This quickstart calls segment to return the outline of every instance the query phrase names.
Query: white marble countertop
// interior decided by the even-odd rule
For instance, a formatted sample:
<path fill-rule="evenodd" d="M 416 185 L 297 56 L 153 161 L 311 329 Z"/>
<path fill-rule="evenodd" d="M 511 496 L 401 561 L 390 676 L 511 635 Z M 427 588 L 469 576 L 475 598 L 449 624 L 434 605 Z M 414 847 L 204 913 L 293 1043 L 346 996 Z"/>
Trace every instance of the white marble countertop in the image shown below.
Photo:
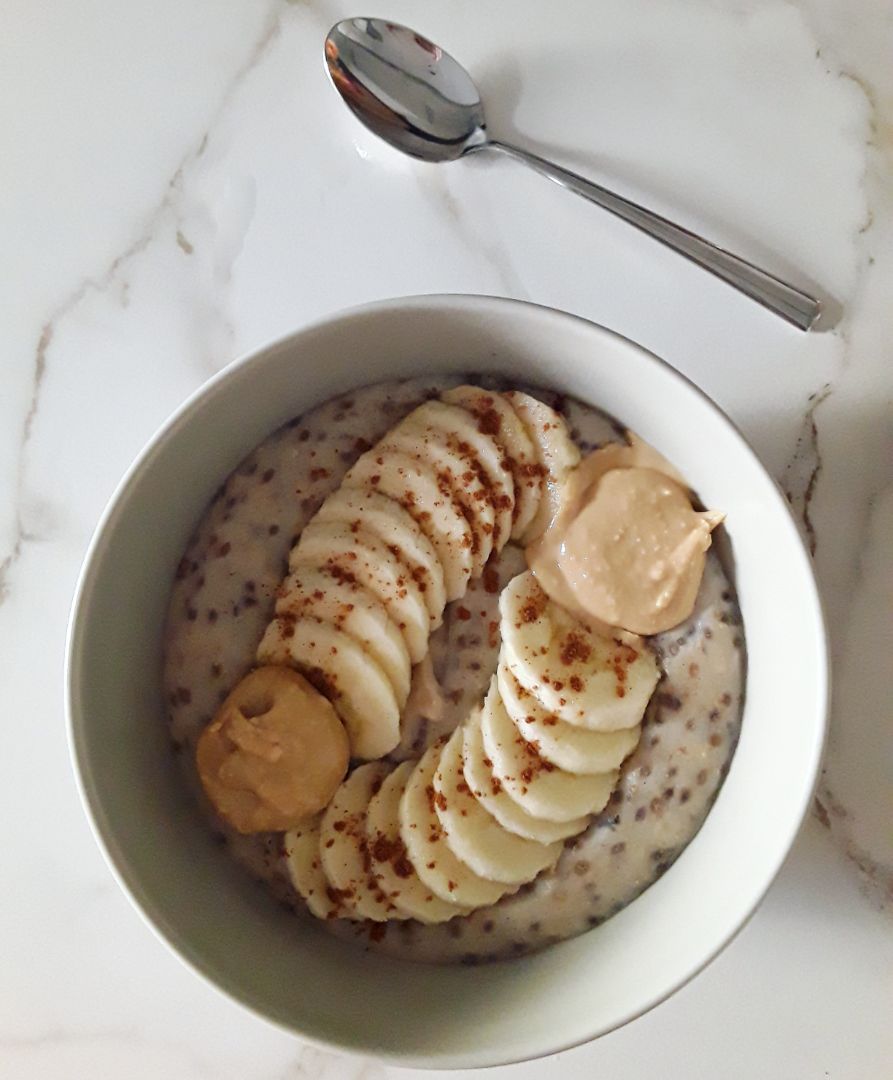
<path fill-rule="evenodd" d="M 844 306 L 835 330 L 805 337 L 633 230 L 505 160 L 432 167 L 402 159 L 364 133 L 338 102 L 322 74 L 322 34 L 336 18 L 358 12 L 333 1 L 158 0 L 150 5 L 74 0 L 66 4 L 6 4 L 0 50 L 0 244 L 3 389 L 0 399 L 0 651 L 3 658 L 5 768 L 0 800 L 3 863 L 0 923 L 0 1075 L 21 1080 L 183 1078 L 378 1080 L 400 1072 L 312 1050 L 241 1011 L 188 971 L 155 938 L 110 878 L 78 803 L 61 719 L 62 653 L 67 612 L 79 563 L 103 504 L 142 443 L 186 395 L 235 356 L 326 312 L 378 297 L 433 291 L 487 292 L 529 299 L 583 314 L 642 342 L 693 378 L 735 418 L 788 491 L 812 542 L 831 621 L 836 682 L 831 740 L 816 809 L 758 915 L 720 959 L 669 1002 L 620 1031 L 555 1060 L 497 1071 L 521 1080 L 559 1076 L 873 1080 L 888 1075 L 893 1054 L 893 727 L 890 722 L 893 504 L 890 322 L 893 297 L 893 10 L 887 0 L 624 0 L 493 3 L 392 0 L 381 13 L 416 25 L 465 61 L 482 82 L 494 132 L 517 136 L 780 272 L 797 268 Z"/>

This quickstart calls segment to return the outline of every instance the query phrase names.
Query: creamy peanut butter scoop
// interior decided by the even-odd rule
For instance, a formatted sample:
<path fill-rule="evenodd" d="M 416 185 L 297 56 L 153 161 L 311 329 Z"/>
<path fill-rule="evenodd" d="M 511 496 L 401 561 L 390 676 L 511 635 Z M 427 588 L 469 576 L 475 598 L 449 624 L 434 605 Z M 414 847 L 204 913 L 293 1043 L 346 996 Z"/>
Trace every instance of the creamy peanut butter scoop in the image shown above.
<path fill-rule="evenodd" d="M 528 562 L 547 593 L 568 609 L 603 628 L 619 628 L 638 635 L 653 635 L 674 627 L 692 614 L 713 530 L 725 516 L 717 511 L 700 512 L 693 509 L 687 490 L 670 465 L 651 448 L 635 439 L 630 446 L 609 445 L 588 456 L 568 478 L 558 511 L 543 535 L 527 549 Z"/>
<path fill-rule="evenodd" d="M 332 705 L 297 672 L 286 667 L 264 666 L 252 671 L 233 689 L 200 737 L 196 751 L 197 768 L 205 791 L 219 815 L 241 833 L 289 830 L 327 806 L 346 773 L 349 759 L 348 735 Z"/>

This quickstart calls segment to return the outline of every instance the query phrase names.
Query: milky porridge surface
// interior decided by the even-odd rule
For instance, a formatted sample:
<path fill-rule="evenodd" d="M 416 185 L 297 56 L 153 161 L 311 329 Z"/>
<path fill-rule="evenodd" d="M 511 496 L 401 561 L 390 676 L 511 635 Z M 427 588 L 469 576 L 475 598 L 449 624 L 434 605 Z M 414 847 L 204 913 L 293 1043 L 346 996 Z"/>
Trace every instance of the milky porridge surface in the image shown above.
<path fill-rule="evenodd" d="M 471 963 L 520 955 L 593 927 L 621 909 L 664 873 L 699 829 L 728 769 L 740 727 L 745 669 L 744 638 L 733 590 L 716 550 L 711 550 L 693 614 L 682 625 L 648 640 L 659 661 L 663 676 L 647 710 L 638 747 L 625 762 L 610 803 L 583 834 L 568 841 L 556 866 L 499 903 L 441 925 L 425 926 L 413 920 L 368 926 L 340 919 L 320 924 L 369 948 L 421 961 Z M 164 684 L 172 743 L 186 779 L 225 849 L 299 916 L 308 916 L 285 871 L 280 834 L 239 835 L 216 815 L 201 790 L 193 760 L 197 738 L 230 690 L 254 664 L 255 650 L 272 615 L 276 591 L 285 574 L 288 555 L 300 532 L 356 459 L 420 402 L 461 381 L 503 389 L 525 389 L 559 409 L 584 454 L 608 441 L 624 441 L 623 428 L 593 407 L 544 390 L 469 376 L 419 379 L 373 385 L 335 398 L 283 426 L 255 449 L 227 479 L 204 512 L 179 565 L 172 591 L 165 631 Z M 431 660 L 446 706 L 436 722 L 407 716 L 394 759 L 414 758 L 440 736 L 454 729 L 484 697 L 499 652 L 499 589 L 526 566 L 522 549 L 510 543 L 461 599 L 447 606 L 443 626 L 431 637 Z"/>

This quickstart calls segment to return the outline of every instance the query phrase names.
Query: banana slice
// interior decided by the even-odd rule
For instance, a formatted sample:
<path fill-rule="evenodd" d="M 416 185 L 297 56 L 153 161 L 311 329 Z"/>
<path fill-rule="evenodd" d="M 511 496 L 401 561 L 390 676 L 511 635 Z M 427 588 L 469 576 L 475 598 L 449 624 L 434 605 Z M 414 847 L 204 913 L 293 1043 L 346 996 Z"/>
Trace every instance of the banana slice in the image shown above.
<path fill-rule="evenodd" d="M 531 525 L 540 503 L 544 469 L 540 462 L 533 442 L 518 414 L 501 394 L 487 391 L 475 386 L 465 385 L 445 391 L 441 396 L 443 401 L 462 407 L 474 416 L 479 431 L 489 434 L 503 451 L 512 474 L 514 485 L 514 505 L 511 538 L 516 540 L 521 538 Z"/>
<path fill-rule="evenodd" d="M 467 458 L 451 447 L 445 434 L 426 425 L 413 414 L 390 432 L 383 444 L 383 453 L 397 452 L 405 454 L 435 472 L 438 482 L 450 489 L 455 505 L 460 507 L 472 532 L 472 577 L 479 577 L 493 549 L 495 518 L 490 491 Z"/>
<path fill-rule="evenodd" d="M 347 634 L 371 656 L 385 672 L 394 689 L 398 704 L 402 708 L 408 697 L 411 678 L 410 657 L 402 635 L 379 599 L 356 582 L 335 578 L 323 571 L 309 566 L 302 566 L 289 575 L 280 588 L 275 610 L 277 615 L 286 615 L 295 618 L 310 616 L 332 625 Z"/>
<path fill-rule="evenodd" d="M 531 815 L 512 798 L 493 774 L 492 762 L 487 756 L 484 748 L 481 730 L 480 709 L 468 718 L 463 726 L 464 739 L 463 752 L 463 770 L 466 782 L 477 800 L 483 805 L 504 828 L 515 835 L 546 844 L 566 839 L 583 831 L 589 825 L 589 817 L 583 816 L 564 822 L 554 822 Z"/>
<path fill-rule="evenodd" d="M 503 660 L 521 684 L 549 712 L 570 724 L 598 731 L 612 731 L 636 726 L 640 721 L 659 678 L 659 671 L 653 655 L 642 647 L 636 649 L 603 635 L 593 634 L 562 608 L 548 600 L 531 572 L 526 572 L 513 579 L 501 593 L 500 604 Z"/>
<path fill-rule="evenodd" d="M 498 551 L 509 539 L 512 529 L 515 499 L 513 475 L 504 451 L 492 434 L 486 432 L 464 408 L 442 401 L 431 400 L 418 407 L 407 420 L 427 424 L 431 429 L 440 431 L 447 439 L 451 448 L 459 453 L 482 477 L 489 492 L 489 498 L 496 517 L 496 531 L 494 535 L 494 548 Z"/>
<path fill-rule="evenodd" d="M 562 849 L 561 843 L 542 844 L 505 830 L 474 796 L 465 780 L 463 770 L 463 732 L 461 727 L 456 729 L 442 750 L 433 780 L 435 812 L 446 835 L 446 841 L 451 851 L 465 864 L 481 877 L 510 884 L 521 884 L 531 880 L 557 860 Z"/>
<path fill-rule="evenodd" d="M 527 394 L 510 390 L 504 395 L 519 416 L 538 451 L 539 462 L 545 470 L 543 493 L 536 515 L 521 539 L 522 544 L 529 544 L 543 532 L 557 512 L 561 490 L 568 473 L 579 464 L 581 456 L 579 450 L 571 438 L 565 421 L 554 409 Z"/>
<path fill-rule="evenodd" d="M 403 635 L 412 663 L 417 663 L 427 652 L 431 621 L 422 593 L 405 564 L 391 552 L 383 542 L 362 527 L 355 531 L 348 525 L 313 520 L 307 525 L 289 558 L 290 569 L 294 572 L 305 565 L 325 569 L 330 575 L 357 582 L 379 598 Z"/>
<path fill-rule="evenodd" d="M 391 548 L 399 548 L 401 559 L 409 565 L 412 576 L 423 593 L 434 627 L 439 624 L 446 602 L 443 569 L 434 547 L 408 512 L 398 503 L 384 495 L 373 491 L 340 487 L 327 498 L 317 513 L 316 519 L 322 521 L 334 521 L 361 526 L 375 535 Z"/>
<path fill-rule="evenodd" d="M 399 806 L 400 834 L 406 848 L 408 856 L 422 882 L 436 895 L 448 902 L 473 908 L 491 905 L 514 889 L 510 886 L 480 877 L 454 855 L 448 845 L 434 808 L 433 778 L 443 745 L 438 743 L 431 747 L 416 765 L 409 779 Z"/>
<path fill-rule="evenodd" d="M 451 488 L 440 484 L 433 470 L 408 455 L 391 451 L 386 453 L 377 446 L 360 457 L 341 483 L 343 487 L 376 491 L 391 498 L 407 510 L 434 546 L 443 569 L 447 601 L 464 596 L 472 571 L 472 530 L 461 509 L 456 503 Z"/>
<path fill-rule="evenodd" d="M 310 617 L 296 619 L 280 615 L 270 623 L 257 650 L 258 661 L 267 664 L 284 664 L 298 669 L 329 699 L 344 723 L 349 737 L 351 757 L 369 759 L 380 758 L 396 746 L 400 737 L 400 709 L 391 683 L 382 669 L 364 649 L 345 633 L 331 625 Z"/>
<path fill-rule="evenodd" d="M 356 768 L 341 785 L 321 818 L 319 851 L 322 868 L 330 887 L 349 909 L 353 918 L 383 921 L 401 916 L 387 896 L 372 866 L 368 851 L 366 832 L 366 813 L 369 802 L 392 767 L 382 762 L 371 762 Z"/>
<path fill-rule="evenodd" d="M 285 865 L 290 879 L 296 890 L 306 903 L 311 913 L 319 919 L 329 919 L 341 916 L 344 910 L 337 898 L 338 894 L 330 891 L 329 883 L 323 871 L 319 847 L 321 814 L 310 821 L 284 834 Z"/>
<path fill-rule="evenodd" d="M 505 709 L 523 738 L 534 747 L 541 757 L 567 772 L 581 774 L 595 774 L 619 768 L 623 760 L 636 748 L 641 730 L 641 725 L 610 732 L 592 731 L 566 723 L 543 709 L 529 692 L 522 687 L 504 663 L 500 663 L 497 670 L 497 684 Z"/>
<path fill-rule="evenodd" d="M 441 923 L 460 915 L 468 914 L 469 909 L 445 901 L 434 895 L 421 881 L 408 857 L 400 835 L 399 804 L 408 780 L 416 765 L 416 761 L 405 761 L 383 780 L 380 790 L 370 799 L 366 816 L 366 829 L 368 849 L 373 861 L 374 873 L 388 899 L 403 915 L 427 924 Z"/>
<path fill-rule="evenodd" d="M 577 775 L 560 770 L 540 757 L 534 748 L 519 735 L 504 706 L 494 679 L 481 711 L 481 729 L 485 751 L 493 767 L 493 774 L 513 799 L 531 815 L 565 823 L 585 815 L 596 814 L 606 805 L 618 778 L 618 770 L 594 775 Z"/>

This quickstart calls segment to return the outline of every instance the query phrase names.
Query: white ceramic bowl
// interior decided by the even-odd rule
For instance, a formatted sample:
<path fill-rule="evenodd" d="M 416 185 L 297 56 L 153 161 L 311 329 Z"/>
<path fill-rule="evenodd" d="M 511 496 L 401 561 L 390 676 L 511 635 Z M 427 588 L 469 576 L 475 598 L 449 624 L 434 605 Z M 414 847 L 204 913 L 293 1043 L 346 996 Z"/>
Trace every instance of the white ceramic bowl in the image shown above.
<path fill-rule="evenodd" d="M 828 669 L 822 614 L 809 560 L 784 499 L 743 438 L 715 405 L 675 370 L 628 340 L 574 316 L 518 302 L 481 297 L 442 296 L 388 301 L 327 318 L 232 365 L 198 391 L 161 430 L 125 477 L 97 529 L 80 581 L 69 634 L 67 680 L 70 735 L 84 800 L 100 843 L 123 888 L 171 948 L 221 990 L 272 1022 L 321 1045 L 419 1067 L 474 1067 L 521 1060 L 568 1048 L 612 1030 L 656 1005 L 704 967 L 747 921 L 778 871 L 806 811 L 819 765 L 826 720 Z M 742 734 L 728 777 L 703 827 L 672 868 L 637 900 L 599 928 L 527 958 L 479 968 L 431 967 L 370 956 L 283 912 L 218 846 L 184 790 L 170 755 L 160 683 L 161 628 L 174 570 L 195 523 L 216 487 L 254 446 L 287 419 L 334 394 L 381 379 L 448 371 L 496 371 L 568 392 L 609 411 L 671 459 L 708 505 L 725 509 L 748 648 L 747 692 Z"/>

